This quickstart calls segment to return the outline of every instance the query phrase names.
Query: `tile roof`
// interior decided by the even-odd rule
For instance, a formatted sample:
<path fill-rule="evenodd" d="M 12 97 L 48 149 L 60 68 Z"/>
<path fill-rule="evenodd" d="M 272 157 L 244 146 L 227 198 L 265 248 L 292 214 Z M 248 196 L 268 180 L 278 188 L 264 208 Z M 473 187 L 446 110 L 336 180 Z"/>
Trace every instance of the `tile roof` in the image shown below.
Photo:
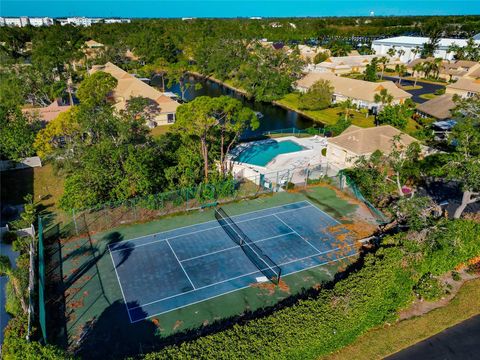
<path fill-rule="evenodd" d="M 449 88 L 454 89 L 472 92 L 476 93 L 480 93 L 480 79 L 475 80 L 471 79 L 463 78 L 459 78 L 456 82 L 451 84 L 447 85 L 447 89 Z"/>
<path fill-rule="evenodd" d="M 160 107 L 160 113 L 174 113 L 180 104 L 156 89 L 150 86 L 112 63 L 109 62 L 104 65 L 95 65 L 89 73 L 94 73 L 98 71 L 103 71 L 110 74 L 117 79 L 118 83 L 112 95 L 116 102 L 115 107 L 119 110 L 125 109 L 128 100 L 134 97 L 140 97 L 148 98 L 158 103 Z"/>
<path fill-rule="evenodd" d="M 337 76 L 333 74 L 324 72 L 325 73 L 310 73 L 308 74 L 297 82 L 297 86 L 308 89 L 315 83 L 320 80 L 328 80 L 334 88 L 334 93 L 340 95 L 350 98 L 362 100 L 370 102 L 374 102 L 375 94 L 380 93 L 381 89 L 385 89 L 396 99 L 404 99 L 412 97 L 412 95 L 405 91 L 399 88 L 392 81 L 372 82 Z"/>
<path fill-rule="evenodd" d="M 441 120 L 448 119 L 452 116 L 451 111 L 456 105 L 453 99 L 453 94 L 445 94 L 440 96 L 439 96 L 421 104 L 418 104 L 416 108 L 419 111 L 437 119 Z"/>
<path fill-rule="evenodd" d="M 389 125 L 385 125 L 377 127 L 367 128 L 361 128 L 353 125 L 348 128 L 340 135 L 329 139 L 328 142 L 341 147 L 357 155 L 367 155 L 371 154 L 377 150 L 379 150 L 386 154 L 390 153 L 392 145 L 393 137 L 399 135 L 401 136 L 400 141 L 403 145 L 407 146 L 412 143 L 417 141 L 416 139 L 404 133 Z"/>
<path fill-rule="evenodd" d="M 22 113 L 23 113 L 37 119 L 42 120 L 46 122 L 49 122 L 55 119 L 59 114 L 64 112 L 70 109 L 72 107 L 69 105 L 62 105 L 59 99 L 55 100 L 49 105 L 45 107 L 30 108 L 26 108 L 22 109 Z"/>

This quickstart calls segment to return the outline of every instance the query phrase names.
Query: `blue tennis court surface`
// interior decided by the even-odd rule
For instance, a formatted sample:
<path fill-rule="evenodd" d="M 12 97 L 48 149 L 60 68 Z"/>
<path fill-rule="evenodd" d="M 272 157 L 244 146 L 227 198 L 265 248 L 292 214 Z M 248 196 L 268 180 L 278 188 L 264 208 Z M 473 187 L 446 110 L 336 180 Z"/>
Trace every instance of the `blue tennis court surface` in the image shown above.
<path fill-rule="evenodd" d="M 263 273 L 250 261 L 241 248 L 230 239 L 216 220 L 111 244 L 110 252 L 131 322 L 135 322 L 247 287 L 264 279 Z M 336 237 L 340 233 L 333 234 L 326 229 L 338 225 L 337 221 L 307 201 L 303 201 L 231 217 L 241 230 L 267 255 L 280 267 L 283 276 L 342 259 L 357 254 L 357 249 L 349 235 L 342 242 Z"/>

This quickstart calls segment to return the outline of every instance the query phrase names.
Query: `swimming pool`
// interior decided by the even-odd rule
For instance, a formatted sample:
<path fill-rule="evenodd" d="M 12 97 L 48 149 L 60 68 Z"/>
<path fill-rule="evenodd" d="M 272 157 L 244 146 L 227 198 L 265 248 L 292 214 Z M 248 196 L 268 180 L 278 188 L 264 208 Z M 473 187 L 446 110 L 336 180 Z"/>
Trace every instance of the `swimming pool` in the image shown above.
<path fill-rule="evenodd" d="M 269 141 L 253 143 L 239 154 L 235 159 L 236 161 L 264 167 L 277 156 L 283 154 L 297 152 L 305 149 L 295 142 L 290 140 L 280 141 L 271 140 Z"/>

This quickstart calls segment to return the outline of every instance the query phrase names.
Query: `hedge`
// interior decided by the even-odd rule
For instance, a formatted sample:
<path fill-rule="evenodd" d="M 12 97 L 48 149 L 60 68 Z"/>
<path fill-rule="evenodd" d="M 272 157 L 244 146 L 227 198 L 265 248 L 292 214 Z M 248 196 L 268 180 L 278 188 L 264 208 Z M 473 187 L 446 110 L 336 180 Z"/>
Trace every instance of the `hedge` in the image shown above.
<path fill-rule="evenodd" d="M 373 327 L 396 320 L 398 311 L 407 306 L 414 297 L 414 289 L 421 277 L 426 273 L 439 274 L 454 269 L 458 264 L 480 255 L 480 224 L 465 220 L 443 221 L 425 238 L 419 239 L 403 234 L 388 237 L 376 252 L 365 256 L 363 267 L 339 282 L 330 290 L 324 290 L 315 298 L 300 301 L 293 306 L 278 311 L 267 317 L 253 320 L 241 325 L 236 325 L 229 329 L 177 345 L 167 347 L 158 352 L 147 354 L 144 358 L 148 360 L 164 359 L 243 359 L 247 358 L 272 359 L 313 359 L 336 350 L 352 342 L 359 336 Z M 417 256 L 421 249 L 423 256 Z"/>

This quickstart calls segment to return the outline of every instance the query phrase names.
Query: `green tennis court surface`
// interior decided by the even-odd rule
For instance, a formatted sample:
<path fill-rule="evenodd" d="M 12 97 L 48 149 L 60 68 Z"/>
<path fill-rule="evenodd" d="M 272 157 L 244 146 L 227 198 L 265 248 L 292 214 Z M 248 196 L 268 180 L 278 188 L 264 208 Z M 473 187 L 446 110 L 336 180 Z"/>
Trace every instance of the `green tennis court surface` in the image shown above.
<path fill-rule="evenodd" d="M 348 257 L 356 254 L 357 249 L 350 239 L 349 249 L 337 255 L 338 247 L 336 239 L 327 229 L 340 223 L 308 202 L 304 201 L 240 215 L 234 217 L 235 223 L 251 240 L 258 250 L 253 250 L 249 242 L 242 246 L 255 254 L 259 258 L 257 265 L 242 251 L 242 247 L 233 242 L 216 221 L 207 222 L 109 245 L 109 249 L 131 322 L 135 322 L 244 288 L 256 283 L 268 281 L 264 273 L 276 264 L 284 276 Z M 266 262 L 259 253 L 264 254 L 275 263 Z"/>
<path fill-rule="evenodd" d="M 70 238 L 49 246 L 49 260 L 51 268 L 46 276 L 62 279 L 65 308 L 65 319 L 49 320 L 52 336 L 66 336 L 69 348 L 81 347 L 81 356 L 109 357 L 113 348 L 117 357 L 138 352 L 138 347 L 154 346 L 180 333 L 193 332 L 242 316 L 250 316 L 276 306 L 282 301 L 321 287 L 323 283 L 333 280 L 336 274 L 346 268 L 356 257 L 348 239 L 339 235 L 340 227 L 333 219 L 353 225 L 359 212 L 368 213 L 359 204 L 327 187 L 320 186 L 297 192 L 285 192 L 232 203 L 222 206 L 246 235 L 283 270 L 279 286 L 260 278 L 265 276 L 230 238 L 215 218 L 213 208 L 164 217 L 148 222 L 119 226 L 104 232 L 91 233 L 89 237 Z M 180 261 L 196 289 L 190 283 L 179 266 Z M 167 237 L 178 259 L 168 246 L 161 245 Z M 52 303 L 60 300 L 49 298 L 47 302 Z M 275 215 L 281 218 L 287 225 L 276 219 Z M 124 298 L 120 284 L 126 292 Z M 140 246 L 153 241 L 157 243 Z"/>

